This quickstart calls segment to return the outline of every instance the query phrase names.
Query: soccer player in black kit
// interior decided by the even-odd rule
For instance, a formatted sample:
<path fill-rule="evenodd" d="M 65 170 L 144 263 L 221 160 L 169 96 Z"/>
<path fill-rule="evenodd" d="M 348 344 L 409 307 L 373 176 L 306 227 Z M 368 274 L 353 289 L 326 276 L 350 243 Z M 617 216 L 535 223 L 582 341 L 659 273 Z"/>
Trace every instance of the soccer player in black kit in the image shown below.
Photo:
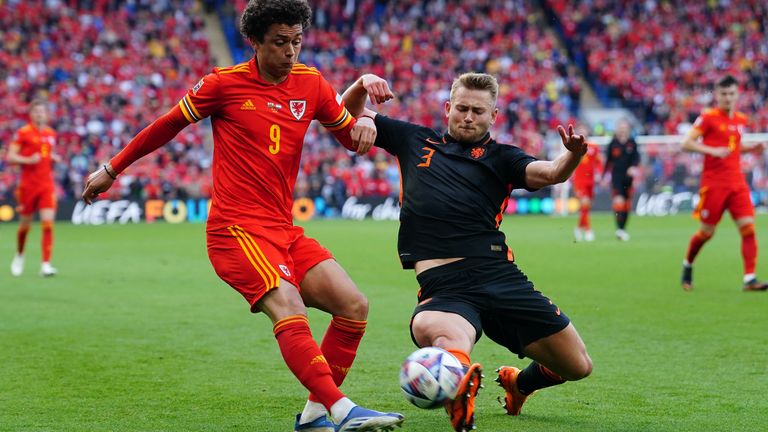
<path fill-rule="evenodd" d="M 348 110 L 359 118 L 372 117 L 379 133 L 374 144 L 397 156 L 401 171 L 402 193 L 398 250 L 403 268 L 415 270 L 420 289 L 410 328 L 413 340 L 419 347 L 436 346 L 451 352 L 465 365 L 466 372 L 456 398 L 445 405 L 456 432 L 472 430 L 474 423 L 474 404 L 481 377 L 481 365 L 471 362 L 469 354 L 483 333 L 521 358 L 528 357 L 534 361 L 523 370 L 506 366 L 499 368 L 497 381 L 505 390 L 505 407 L 508 415 L 518 415 L 525 400 L 535 390 L 587 377 L 592 369 L 592 362 L 578 333 L 566 315 L 535 287 L 519 269 L 499 227 L 511 191 L 516 188 L 533 190 L 565 181 L 573 172 L 587 148 L 585 137 L 575 134 L 572 126 L 567 130 L 557 127 L 566 151 L 553 161 L 539 161 L 513 146 L 497 143 L 488 132 L 497 115 L 498 82 L 488 74 L 467 73 L 455 80 L 445 110 L 449 132 L 442 134 L 428 128 L 379 115 L 363 106 L 347 105 Z M 355 84 L 346 91 L 365 94 L 362 85 Z"/>
<path fill-rule="evenodd" d="M 630 124 L 625 120 L 620 120 L 617 124 L 614 136 L 606 150 L 604 176 L 611 172 L 612 198 L 612 207 L 614 212 L 617 228 L 615 234 L 618 240 L 627 241 L 631 238 L 626 231 L 626 226 L 630 210 L 633 190 L 633 178 L 640 162 L 637 144 L 630 134 Z"/>

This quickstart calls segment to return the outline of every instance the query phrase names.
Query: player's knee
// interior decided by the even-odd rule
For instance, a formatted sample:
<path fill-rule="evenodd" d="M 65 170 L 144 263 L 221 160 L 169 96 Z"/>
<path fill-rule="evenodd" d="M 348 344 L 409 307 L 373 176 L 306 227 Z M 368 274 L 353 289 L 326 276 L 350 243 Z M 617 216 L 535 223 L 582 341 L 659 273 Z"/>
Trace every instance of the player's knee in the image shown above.
<path fill-rule="evenodd" d="M 569 376 L 563 378 L 569 381 L 576 381 L 587 377 L 592 373 L 593 366 L 591 358 L 585 353 L 579 357 L 578 361 L 574 364 L 569 372 Z"/>
<path fill-rule="evenodd" d="M 342 310 L 333 313 L 348 319 L 363 321 L 367 319 L 369 308 L 369 303 L 367 297 L 361 292 L 355 289 L 354 294 L 346 296 Z"/>

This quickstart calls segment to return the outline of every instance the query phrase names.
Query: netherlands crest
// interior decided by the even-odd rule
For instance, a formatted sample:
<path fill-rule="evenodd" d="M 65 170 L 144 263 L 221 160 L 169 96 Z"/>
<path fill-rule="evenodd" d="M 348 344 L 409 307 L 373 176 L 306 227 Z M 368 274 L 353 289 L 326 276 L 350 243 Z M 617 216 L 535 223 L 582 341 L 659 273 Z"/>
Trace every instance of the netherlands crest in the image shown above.
<path fill-rule="evenodd" d="M 484 155 L 486 150 L 482 147 L 476 147 L 471 150 L 471 155 L 474 159 L 478 159 Z"/>
<path fill-rule="evenodd" d="M 302 118 L 305 112 L 306 108 L 306 100 L 289 100 L 290 111 L 294 117 L 298 120 Z"/>

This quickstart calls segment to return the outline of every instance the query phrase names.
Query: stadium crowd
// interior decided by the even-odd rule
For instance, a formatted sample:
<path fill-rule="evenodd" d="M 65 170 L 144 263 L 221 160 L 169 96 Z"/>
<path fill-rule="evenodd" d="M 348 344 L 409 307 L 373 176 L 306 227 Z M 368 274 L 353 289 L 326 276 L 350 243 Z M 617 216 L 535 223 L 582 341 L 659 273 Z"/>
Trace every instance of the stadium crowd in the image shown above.
<path fill-rule="evenodd" d="M 37 97 L 46 98 L 53 118 L 52 127 L 59 133 L 55 151 L 64 159 L 56 168 L 56 179 L 61 188 L 60 198 L 79 197 L 84 177 L 101 161 L 106 160 L 123 146 L 152 119 L 163 113 L 180 99 L 192 83 L 211 68 L 207 41 L 200 13 L 195 12 L 196 2 L 192 0 L 143 0 L 132 2 L 109 0 L 33 0 L 0 2 L 0 99 L 6 110 L 0 118 L 0 141 L 5 148 L 17 129 L 27 122 L 28 102 Z M 120 196 L 149 198 L 183 194 L 205 196 L 210 193 L 210 150 L 206 145 L 206 130 L 190 128 L 177 137 L 171 146 L 157 158 L 146 160 L 121 179 Z M 0 198 L 11 198 L 17 176 L 4 166 L 0 175 Z"/>
<path fill-rule="evenodd" d="M 624 106 L 632 108 L 644 124 L 646 134 L 678 134 L 684 132 L 703 109 L 712 105 L 711 84 L 726 73 L 733 75 L 743 84 L 739 103 L 740 109 L 750 114 L 749 130 L 768 131 L 768 74 L 764 73 L 768 65 L 768 2 L 757 0 L 735 1 L 693 1 L 689 0 L 636 2 L 627 0 L 609 0 L 574 2 L 562 0 L 546 0 L 561 23 L 562 34 L 567 43 L 575 52 L 574 58 L 606 93 L 621 100 Z"/>
<path fill-rule="evenodd" d="M 764 71 L 768 63 L 767 10 L 762 2 L 635 2 L 600 0 L 581 2 L 517 0 L 431 1 L 352 0 L 345 2 L 313 2 L 313 25 L 305 39 L 300 61 L 319 68 L 340 93 L 361 72 L 374 72 L 390 81 L 399 99 L 380 108 L 382 113 L 443 129 L 442 108 L 453 76 L 468 69 L 496 74 L 500 80 L 499 117 L 493 131 L 498 141 L 514 143 L 533 155 L 547 156 L 546 142 L 556 125 L 577 121 L 581 108 L 580 66 L 600 96 L 607 93 L 638 113 L 644 125 L 639 133 L 680 133 L 703 107 L 710 104 L 709 84 L 719 73 L 732 72 L 746 85 L 740 106 L 751 115 L 753 131 L 768 131 L 768 79 Z M 77 198 L 85 175 L 127 143 L 144 125 L 176 103 L 188 88 L 213 67 L 199 3 L 192 0 L 50 0 L 12 1 L 0 2 L 0 99 L 10 115 L 0 116 L 0 143 L 5 147 L 16 129 L 26 121 L 27 104 L 35 95 L 48 98 L 59 137 L 57 150 L 65 161 L 55 168 L 62 198 Z M 373 197 L 397 196 L 400 176 L 395 161 L 382 150 L 361 157 L 341 150 L 330 135 L 315 124 L 307 136 L 302 168 L 296 187 L 296 196 L 325 197 L 329 205 L 340 205 L 348 196 Z M 210 133 L 205 124 L 186 128 L 164 151 L 142 161 L 122 176 L 112 198 L 204 198 L 210 196 Z M 671 147 L 647 147 L 645 181 L 651 187 L 695 187 L 696 158 L 686 155 L 669 156 Z M 248 60 L 252 52 L 239 35 L 237 14 L 247 1 L 203 0 L 202 6 L 219 14 L 236 62 Z M 768 186 L 764 159 L 748 156 L 745 163 L 753 168 L 754 187 Z M 10 199 L 15 183 L 15 173 L 0 164 L 0 198 Z M 558 28 L 575 61 L 570 60 L 558 41 Z M 548 14 L 557 16 L 555 27 Z"/>

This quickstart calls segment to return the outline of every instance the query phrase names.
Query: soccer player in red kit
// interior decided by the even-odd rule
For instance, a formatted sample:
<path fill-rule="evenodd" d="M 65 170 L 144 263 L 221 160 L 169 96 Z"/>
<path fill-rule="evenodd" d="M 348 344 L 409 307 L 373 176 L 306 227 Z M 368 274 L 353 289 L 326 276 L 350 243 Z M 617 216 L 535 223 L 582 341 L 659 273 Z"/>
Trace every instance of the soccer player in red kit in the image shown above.
<path fill-rule="evenodd" d="M 603 164 L 599 148 L 596 144 L 588 143 L 587 152 L 582 158 L 580 163 L 573 174 L 573 186 L 575 195 L 580 203 L 580 214 L 578 224 L 574 231 L 574 237 L 576 241 L 594 241 L 594 234 L 591 228 L 589 216 L 594 195 L 595 177 L 600 174 Z M 586 129 L 580 125 L 576 132 L 583 136 L 587 136 Z"/>
<path fill-rule="evenodd" d="M 700 199 L 694 214 L 701 222 L 699 230 L 692 236 L 683 265 L 682 279 L 681 283 L 684 290 L 693 289 L 692 278 L 693 262 L 703 245 L 713 236 L 715 229 L 725 210 L 729 211 L 741 234 L 741 249 L 744 265 L 743 290 L 748 291 L 763 291 L 768 289 L 768 284 L 758 281 L 755 275 L 757 255 L 757 247 L 754 224 L 754 208 L 751 200 L 749 187 L 740 167 L 740 152 L 762 148 L 762 144 L 747 146 L 741 142 L 742 133 L 748 119 L 743 113 L 736 111 L 736 101 L 738 97 L 738 81 L 730 75 L 718 81 L 714 90 L 714 94 L 717 107 L 705 110 L 697 119 L 682 143 L 683 150 L 704 154 L 704 161 L 700 189 Z"/>
<path fill-rule="evenodd" d="M 296 416 L 294 431 L 370 431 L 389 430 L 403 422 L 403 415 L 369 410 L 356 405 L 338 389 L 351 366 L 365 329 L 368 309 L 367 300 L 328 251 L 292 223 L 293 190 L 299 167 L 304 137 L 312 119 L 316 119 L 347 148 L 369 148 L 375 138 L 375 127 L 370 119 L 355 120 L 348 112 L 342 99 L 316 69 L 297 63 L 304 31 L 310 23 L 311 9 L 305 0 L 250 0 L 241 18 L 241 32 L 253 45 L 256 55 L 248 62 L 225 68 L 216 68 L 197 83 L 176 106 L 141 132 L 112 160 L 90 176 L 83 193 L 84 200 L 89 203 L 100 193 L 106 191 L 120 173 L 138 159 L 165 144 L 186 126 L 207 117 L 212 119 L 214 144 L 212 205 L 207 225 L 207 245 L 209 258 L 218 276 L 243 295 L 252 312 L 264 312 L 273 323 L 273 332 L 287 366 L 309 391 L 310 396 L 303 412 Z M 306 307 L 316 307 L 334 316 L 320 346 L 313 340 L 307 320 Z M 367 88 L 373 102 L 382 102 L 393 97 L 385 80 L 367 74 L 358 80 Z"/>
<path fill-rule="evenodd" d="M 35 213 L 39 212 L 42 229 L 42 247 L 40 276 L 54 276 L 58 271 L 50 264 L 53 245 L 53 227 L 57 205 L 53 173 L 53 165 L 59 158 L 54 152 L 56 132 L 48 126 L 49 115 L 45 100 L 33 100 L 30 105 L 30 122 L 17 131 L 10 145 L 6 159 L 9 163 L 21 165 L 21 176 L 16 196 L 20 221 L 17 233 L 17 252 L 11 263 L 11 272 L 14 277 L 23 274 L 25 242 Z"/>

